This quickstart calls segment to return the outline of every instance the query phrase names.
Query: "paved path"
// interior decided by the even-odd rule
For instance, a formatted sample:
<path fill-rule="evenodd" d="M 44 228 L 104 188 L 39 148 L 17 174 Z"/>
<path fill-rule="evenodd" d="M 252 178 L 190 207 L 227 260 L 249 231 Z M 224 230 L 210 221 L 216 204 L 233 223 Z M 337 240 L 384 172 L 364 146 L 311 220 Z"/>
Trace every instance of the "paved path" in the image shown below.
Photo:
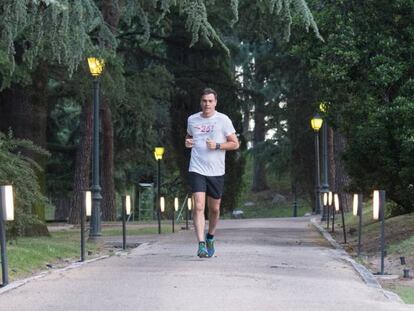
<path fill-rule="evenodd" d="M 147 242 L 123 256 L 116 256 L 84 265 L 78 268 L 60 272 L 55 272 L 0 295 L 0 311 L 118 310 L 122 311 L 155 310 L 198 310 L 237 310 L 282 311 L 291 310 L 414 310 L 411 306 L 389 301 L 380 289 L 367 286 L 349 264 L 341 259 L 338 254 L 309 222 L 309 218 L 289 219 L 221 221 L 218 233 L 217 256 L 209 259 L 198 259 L 195 254 L 194 232 L 184 232 L 168 235 L 139 238 L 140 242 Z"/>

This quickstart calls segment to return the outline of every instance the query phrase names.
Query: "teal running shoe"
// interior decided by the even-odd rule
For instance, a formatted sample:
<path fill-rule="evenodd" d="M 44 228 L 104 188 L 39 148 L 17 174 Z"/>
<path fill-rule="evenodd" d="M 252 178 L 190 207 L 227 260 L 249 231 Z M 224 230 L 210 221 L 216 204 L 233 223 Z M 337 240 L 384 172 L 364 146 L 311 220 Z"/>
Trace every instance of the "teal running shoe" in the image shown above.
<path fill-rule="evenodd" d="M 212 239 L 207 239 L 206 237 L 206 245 L 207 249 L 208 257 L 213 257 L 213 256 L 215 252 L 214 244 L 215 240 L 214 238 Z"/>
<path fill-rule="evenodd" d="M 198 253 L 197 251 L 197 256 L 201 258 L 206 258 L 208 257 L 208 253 L 207 249 L 206 244 L 205 242 L 199 242 Z"/>

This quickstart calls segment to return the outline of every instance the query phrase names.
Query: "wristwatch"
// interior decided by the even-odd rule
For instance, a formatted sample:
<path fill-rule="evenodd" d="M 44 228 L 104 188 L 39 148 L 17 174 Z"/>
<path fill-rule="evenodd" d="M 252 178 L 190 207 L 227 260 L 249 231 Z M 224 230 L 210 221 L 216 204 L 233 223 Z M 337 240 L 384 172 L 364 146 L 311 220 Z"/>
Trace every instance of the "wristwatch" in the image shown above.
<path fill-rule="evenodd" d="M 221 143 L 216 143 L 216 147 L 215 148 L 216 150 L 220 150 L 221 145 L 219 144 Z"/>

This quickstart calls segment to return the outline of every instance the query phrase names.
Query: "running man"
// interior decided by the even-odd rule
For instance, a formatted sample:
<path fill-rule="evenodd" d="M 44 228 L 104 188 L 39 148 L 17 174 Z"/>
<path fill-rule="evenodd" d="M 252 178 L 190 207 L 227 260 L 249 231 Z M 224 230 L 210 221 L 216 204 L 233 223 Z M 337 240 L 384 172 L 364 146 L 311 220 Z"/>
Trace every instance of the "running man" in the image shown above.
<path fill-rule="evenodd" d="M 189 166 L 189 175 L 191 188 L 194 201 L 193 217 L 193 221 L 197 238 L 199 243 L 197 255 L 201 258 L 213 256 L 215 251 L 214 244 L 215 239 L 214 237 L 220 214 L 220 206 L 224 185 L 225 163 L 225 152 L 239 148 L 239 142 L 233 125 L 230 119 L 224 114 L 216 111 L 217 99 L 217 94 L 212 88 L 205 88 L 201 95 L 201 112 L 192 115 L 188 118 L 187 127 L 187 133 L 185 141 L 185 146 L 191 149 L 191 158 Z M 209 225 L 207 234 L 205 236 L 205 218 L 204 214 L 206 198 L 207 196 L 208 213 Z"/>

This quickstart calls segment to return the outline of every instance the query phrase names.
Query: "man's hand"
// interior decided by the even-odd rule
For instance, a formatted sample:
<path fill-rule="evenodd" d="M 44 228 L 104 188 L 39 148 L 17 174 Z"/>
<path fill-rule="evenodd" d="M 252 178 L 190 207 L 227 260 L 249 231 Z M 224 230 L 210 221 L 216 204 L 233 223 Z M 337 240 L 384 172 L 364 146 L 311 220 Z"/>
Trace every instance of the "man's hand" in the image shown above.
<path fill-rule="evenodd" d="M 186 138 L 185 141 L 185 147 L 190 148 L 192 148 L 194 144 L 194 142 L 192 138 Z"/>
<path fill-rule="evenodd" d="M 207 138 L 206 142 L 208 149 L 213 150 L 217 149 L 216 148 L 216 142 L 214 140 Z"/>

